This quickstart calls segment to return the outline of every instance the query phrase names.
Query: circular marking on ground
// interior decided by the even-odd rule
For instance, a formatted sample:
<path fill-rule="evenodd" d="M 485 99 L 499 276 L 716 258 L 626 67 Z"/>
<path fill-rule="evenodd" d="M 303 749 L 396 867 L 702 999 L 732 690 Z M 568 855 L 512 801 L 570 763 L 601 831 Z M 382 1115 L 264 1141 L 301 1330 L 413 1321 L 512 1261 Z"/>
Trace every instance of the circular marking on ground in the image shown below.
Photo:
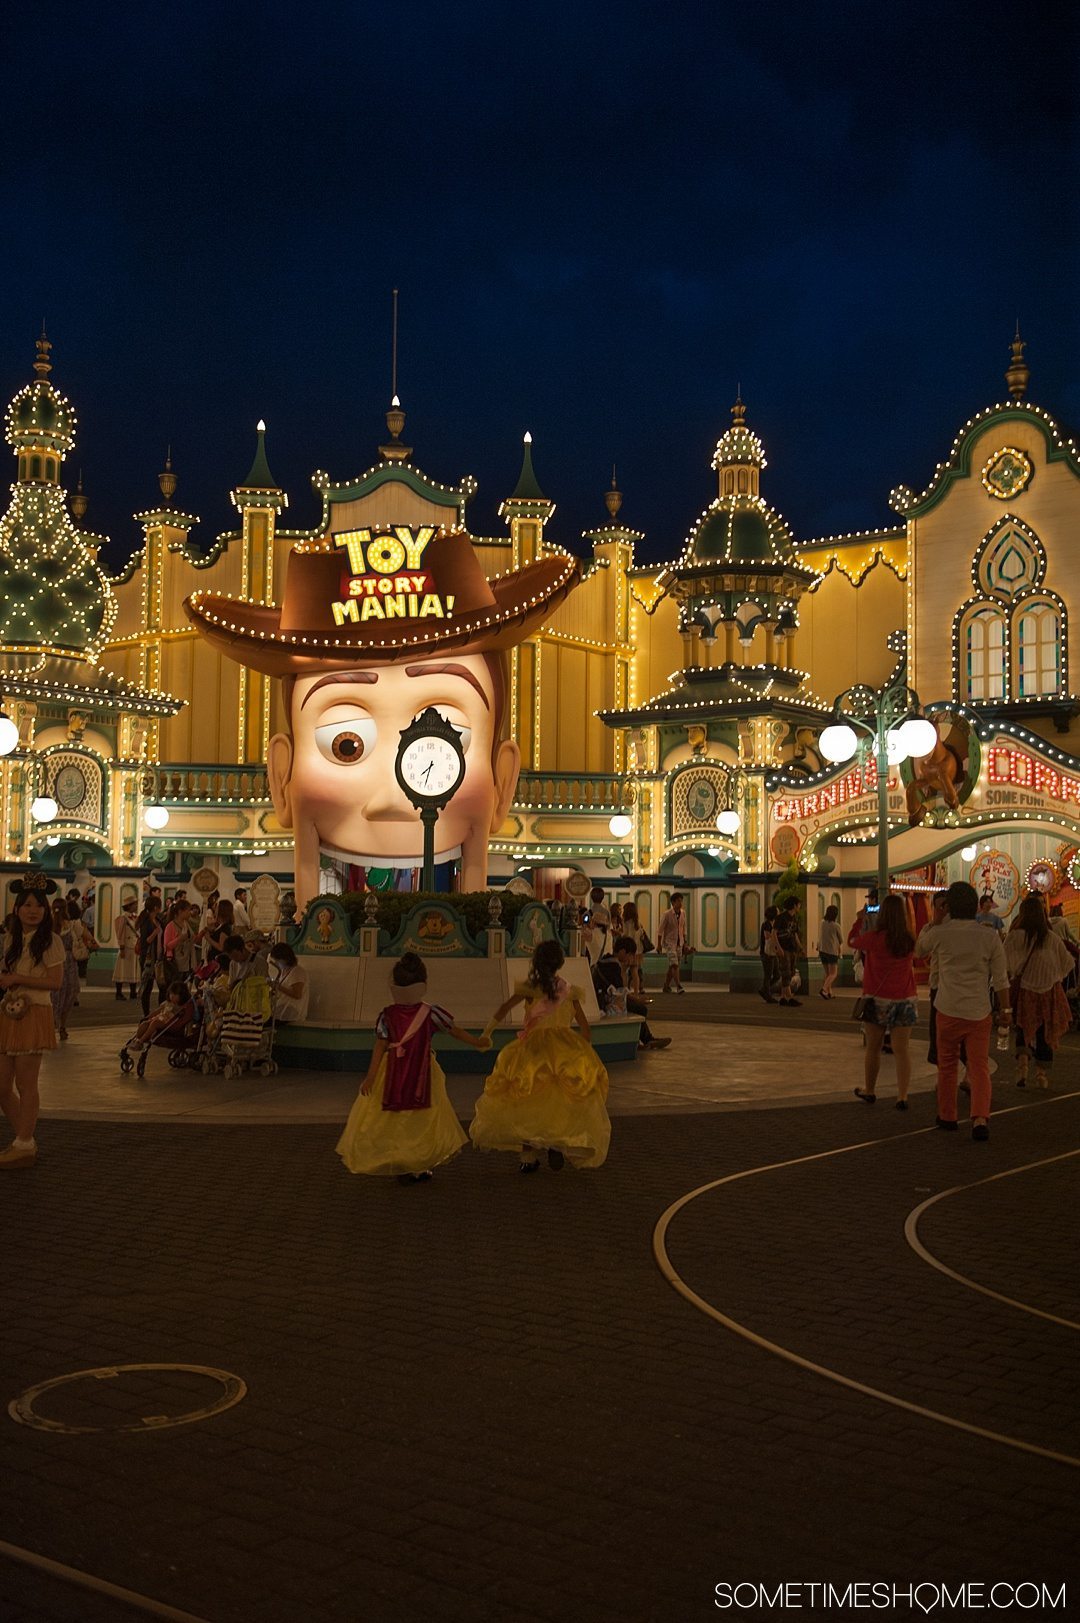
<path fill-rule="evenodd" d="M 11 1419 L 36 1429 L 69 1435 L 157 1431 L 205 1420 L 235 1405 L 247 1395 L 246 1383 L 231 1372 L 187 1363 L 133 1363 L 83 1370 L 53 1378 L 28 1389 L 7 1406 Z M 223 1389 L 215 1400 L 177 1413 L 159 1412 L 166 1394 L 176 1403 L 192 1399 L 201 1381 L 214 1382 Z M 37 1413 L 38 1401 L 47 1393 L 60 1392 L 68 1413 L 61 1420 Z M 83 1394 L 66 1390 L 86 1381 L 122 1383 L 116 1387 Z M 171 1395 L 162 1393 L 162 1380 L 139 1380 L 139 1376 L 173 1375 Z M 107 1423 L 79 1423 L 79 1407 L 92 1410 L 94 1418 Z"/>
<path fill-rule="evenodd" d="M 1080 1156 L 1080 1149 L 1067 1152 L 1000 1172 L 970 1184 L 955 1186 L 930 1197 L 912 1210 L 905 1221 L 904 1233 L 906 1241 L 920 1259 L 947 1277 L 968 1288 L 1015 1309 L 1071 1329 L 1080 1331 L 1080 1323 L 1003 1294 L 951 1268 L 927 1248 L 919 1237 L 917 1232 L 919 1219 L 930 1207 L 950 1197 L 1000 1180 Z"/>
<path fill-rule="evenodd" d="M 698 1310 L 750 1344 L 808 1372 L 867 1397 L 931 1421 L 1030 1454 L 1080 1469 L 1080 1459 L 959 1419 L 882 1390 L 805 1357 L 765 1337 L 713 1306 L 683 1281 L 671 1261 L 666 1244 L 668 1230 L 675 1217 L 696 1198 L 724 1186 L 769 1172 L 824 1160 L 871 1147 L 902 1142 L 937 1130 L 926 1128 L 857 1143 L 740 1171 L 699 1186 L 672 1203 L 661 1215 L 654 1230 L 653 1249 L 658 1268 L 671 1286 Z M 1080 1093 L 1068 1093 L 1041 1102 L 1045 1106 L 1080 1098 Z M 1031 1106 L 1014 1106 L 994 1114 L 996 1119 Z"/>

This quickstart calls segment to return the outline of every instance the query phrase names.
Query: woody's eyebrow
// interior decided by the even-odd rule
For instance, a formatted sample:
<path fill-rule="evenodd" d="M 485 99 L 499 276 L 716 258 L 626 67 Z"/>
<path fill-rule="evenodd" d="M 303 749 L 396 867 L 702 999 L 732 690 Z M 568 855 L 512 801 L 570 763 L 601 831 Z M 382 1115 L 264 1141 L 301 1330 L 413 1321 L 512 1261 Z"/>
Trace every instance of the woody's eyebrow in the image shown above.
<path fill-rule="evenodd" d="M 327 686 L 338 685 L 375 684 L 378 680 L 378 674 L 370 670 L 359 670 L 332 673 L 319 679 L 305 696 L 299 708 L 302 710 L 310 698 L 321 689 Z"/>
<path fill-rule="evenodd" d="M 407 677 L 415 677 L 449 675 L 460 677 L 470 683 L 480 697 L 486 708 L 490 710 L 490 705 L 487 697 L 473 673 L 463 666 L 455 663 L 445 663 L 443 664 L 422 664 L 406 666 L 405 673 Z"/>

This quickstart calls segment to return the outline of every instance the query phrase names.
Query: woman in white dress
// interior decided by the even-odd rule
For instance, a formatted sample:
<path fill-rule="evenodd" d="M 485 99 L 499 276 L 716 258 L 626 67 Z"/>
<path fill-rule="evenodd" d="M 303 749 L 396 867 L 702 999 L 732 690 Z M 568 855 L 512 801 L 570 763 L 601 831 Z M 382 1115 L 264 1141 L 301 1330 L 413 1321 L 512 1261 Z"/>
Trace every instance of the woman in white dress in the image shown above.
<path fill-rule="evenodd" d="M 123 986 L 128 984 L 131 999 L 136 1000 L 140 973 L 138 959 L 138 933 L 135 920 L 138 904 L 137 898 L 131 898 L 123 903 L 121 912 L 114 925 L 114 934 L 118 949 L 112 977 L 115 987 L 116 1000 L 124 1000 Z"/>
<path fill-rule="evenodd" d="M 13 890 L 13 908 L 0 948 L 0 1105 L 15 1135 L 12 1144 L 0 1154 L 0 1171 L 32 1166 L 38 1152 L 34 1135 L 39 1112 L 38 1080 L 42 1054 L 58 1046 L 50 994 L 62 986 L 65 947 L 53 931 L 49 899 L 58 887 L 42 871 L 30 870 Z"/>

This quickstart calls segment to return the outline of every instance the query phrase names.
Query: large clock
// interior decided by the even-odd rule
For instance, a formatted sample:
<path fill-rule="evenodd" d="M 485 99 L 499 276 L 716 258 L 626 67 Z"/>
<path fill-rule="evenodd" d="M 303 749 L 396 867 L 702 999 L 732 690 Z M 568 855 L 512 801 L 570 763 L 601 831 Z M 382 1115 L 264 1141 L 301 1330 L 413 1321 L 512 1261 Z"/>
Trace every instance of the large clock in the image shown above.
<path fill-rule="evenodd" d="M 420 808 L 427 806 L 441 808 L 450 800 L 459 786 L 465 771 L 465 758 L 457 730 L 432 707 L 423 712 L 409 728 L 403 730 L 396 765 L 396 772 L 400 785 L 412 803 Z"/>
<path fill-rule="evenodd" d="M 88 791 L 88 785 L 85 775 L 79 766 L 69 763 L 60 768 L 53 781 L 53 793 L 60 808 L 70 812 L 80 806 L 86 798 Z"/>

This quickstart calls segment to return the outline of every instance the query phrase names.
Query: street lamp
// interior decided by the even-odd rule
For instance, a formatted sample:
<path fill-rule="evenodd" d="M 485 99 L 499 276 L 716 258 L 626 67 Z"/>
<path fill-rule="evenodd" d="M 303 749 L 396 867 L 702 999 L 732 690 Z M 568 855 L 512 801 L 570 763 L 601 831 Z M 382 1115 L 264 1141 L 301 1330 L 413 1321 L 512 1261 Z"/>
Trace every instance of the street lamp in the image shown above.
<path fill-rule="evenodd" d="M 878 827 L 878 897 L 883 897 L 889 886 L 888 835 L 888 769 L 905 759 L 929 754 L 937 746 L 938 736 L 935 725 L 917 712 L 922 711 L 919 696 L 903 682 L 896 679 L 880 691 L 861 683 L 842 692 L 833 703 L 834 720 L 822 731 L 818 742 L 823 758 L 838 765 L 857 757 L 863 762 L 872 756 L 877 770 Z"/>

